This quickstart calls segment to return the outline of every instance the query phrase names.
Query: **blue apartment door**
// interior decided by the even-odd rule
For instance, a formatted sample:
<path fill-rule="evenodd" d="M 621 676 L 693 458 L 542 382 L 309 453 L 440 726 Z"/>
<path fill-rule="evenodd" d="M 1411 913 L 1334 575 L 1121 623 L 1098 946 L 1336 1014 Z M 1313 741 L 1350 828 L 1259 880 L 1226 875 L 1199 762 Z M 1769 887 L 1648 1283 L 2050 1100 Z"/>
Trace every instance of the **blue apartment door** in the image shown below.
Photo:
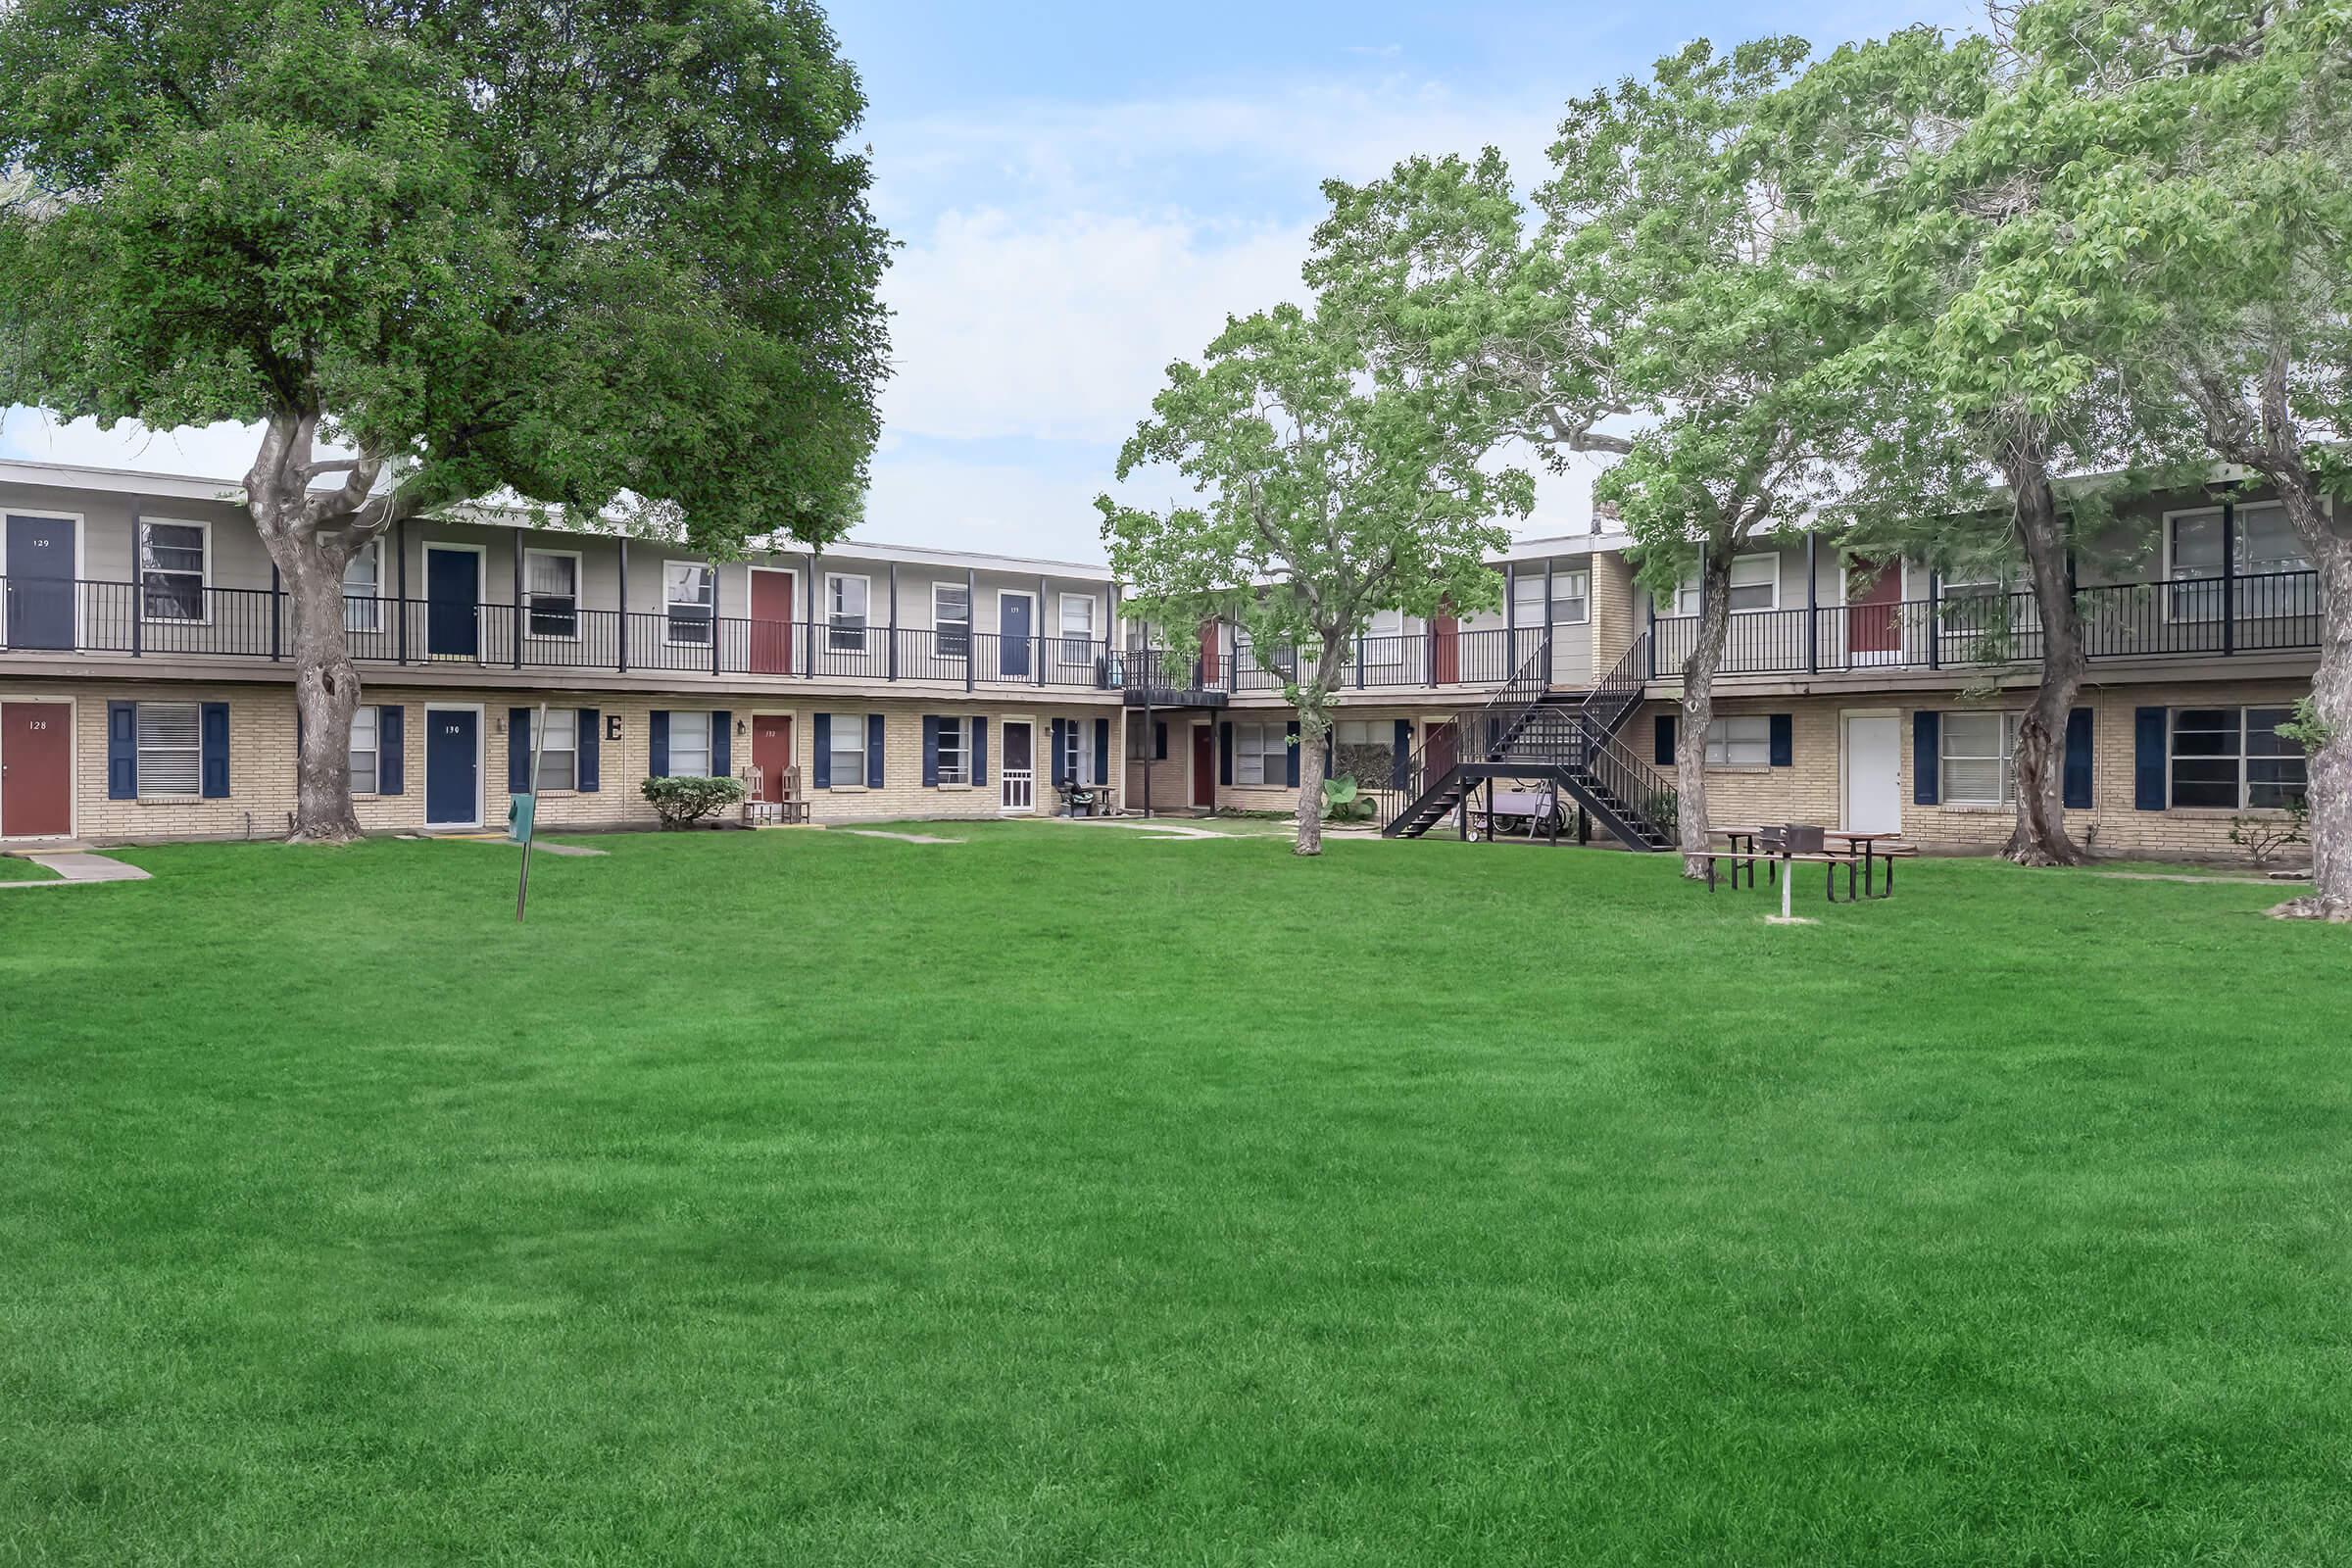
<path fill-rule="evenodd" d="M 1033 627 L 1033 605 L 1026 595 L 1000 594 L 1001 674 L 1007 676 L 1027 676 L 1031 671 L 1030 656 Z"/>
<path fill-rule="evenodd" d="M 75 525 L 71 519 L 11 515 L 6 518 L 6 584 L 5 620 L 7 645 L 15 648 L 71 650 L 74 645 Z"/>
<path fill-rule="evenodd" d="M 425 554 L 427 612 L 427 649 L 429 656 L 473 659 L 479 656 L 478 606 L 482 556 L 470 550 L 456 550 L 426 546 Z"/>
<path fill-rule="evenodd" d="M 480 825 L 479 714 L 471 710 L 426 709 L 426 825 L 433 827 L 472 827 Z"/>

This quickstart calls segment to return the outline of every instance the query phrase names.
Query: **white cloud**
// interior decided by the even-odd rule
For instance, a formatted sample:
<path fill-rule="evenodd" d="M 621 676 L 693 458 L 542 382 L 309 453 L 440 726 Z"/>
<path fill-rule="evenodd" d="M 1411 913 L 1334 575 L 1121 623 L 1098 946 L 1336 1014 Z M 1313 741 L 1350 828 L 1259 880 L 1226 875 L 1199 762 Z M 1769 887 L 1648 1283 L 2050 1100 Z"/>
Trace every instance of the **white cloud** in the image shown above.
<path fill-rule="evenodd" d="M 1143 417 L 1171 359 L 1197 356 L 1227 318 L 1303 296 L 1298 272 L 1306 251 L 1305 225 L 1233 227 L 1173 216 L 1154 218 L 1079 213 L 1024 221 L 1001 210 L 946 214 L 927 236 L 903 251 L 884 287 L 894 311 L 894 374 L 883 395 L 885 424 L 898 433 L 958 439 L 1021 436 L 1116 442 Z"/>

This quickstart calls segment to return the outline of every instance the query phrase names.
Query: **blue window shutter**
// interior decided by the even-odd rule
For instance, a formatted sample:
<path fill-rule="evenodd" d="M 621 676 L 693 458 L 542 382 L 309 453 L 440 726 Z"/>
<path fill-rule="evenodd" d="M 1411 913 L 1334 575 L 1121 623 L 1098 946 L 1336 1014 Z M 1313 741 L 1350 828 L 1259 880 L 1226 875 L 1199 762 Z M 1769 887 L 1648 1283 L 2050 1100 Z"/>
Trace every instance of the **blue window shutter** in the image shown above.
<path fill-rule="evenodd" d="M 530 768 L 532 742 L 531 738 L 532 709 L 516 707 L 509 710 L 509 789 L 511 794 L 530 793 L 533 787 Z"/>
<path fill-rule="evenodd" d="M 869 713 L 866 720 L 867 732 L 866 737 L 867 788 L 877 790 L 884 788 L 885 776 L 884 743 L 885 739 L 885 716 L 880 713 Z"/>
<path fill-rule="evenodd" d="M 1155 760 L 1166 760 L 1168 754 L 1168 724 L 1163 720 L 1153 720 L 1153 756 Z"/>
<path fill-rule="evenodd" d="M 1109 780 L 1109 725 L 1106 717 L 1098 717 L 1095 722 L 1095 771 L 1097 784 L 1107 784 Z"/>
<path fill-rule="evenodd" d="M 1915 804 L 1932 806 L 1939 804 L 1940 741 L 1940 714 L 1936 710 L 1915 710 L 1913 717 L 1914 738 L 1913 778 Z"/>
<path fill-rule="evenodd" d="M 1773 767 L 1792 767 L 1792 715 L 1788 713 L 1769 714 L 1769 765 Z"/>
<path fill-rule="evenodd" d="M 669 711 L 657 710 L 649 713 L 649 777 L 667 777 L 669 772 Z M 823 720 L 820 715 L 818 722 L 820 784 L 823 754 Z"/>
<path fill-rule="evenodd" d="M 1218 782 L 1222 785 L 1232 785 L 1234 772 L 1233 761 L 1234 746 L 1233 725 L 1229 720 L 1219 723 L 1219 746 Z"/>
<path fill-rule="evenodd" d="M 136 703 L 110 701 L 107 705 L 108 726 L 108 797 L 117 800 L 135 800 L 137 796 Z"/>
<path fill-rule="evenodd" d="M 2093 803 L 2093 716 L 2090 709 L 2077 708 L 2070 711 L 2065 738 L 2063 768 L 2063 806 L 2072 809 L 2089 809 Z"/>
<path fill-rule="evenodd" d="M 1672 766 L 1675 762 L 1677 714 L 1669 711 L 1656 714 L 1654 720 L 1653 761 L 1658 767 Z"/>
<path fill-rule="evenodd" d="M 942 720 L 938 715 L 922 715 L 923 752 L 922 783 L 925 788 L 936 787 L 939 782 L 939 755 Z"/>
<path fill-rule="evenodd" d="M 1393 770 L 1391 782 L 1392 786 L 1400 787 L 1404 784 L 1409 766 L 1411 752 L 1411 720 L 1399 718 L 1395 723 Z"/>
<path fill-rule="evenodd" d="M 576 710 L 576 788 L 581 792 L 598 792 L 601 787 L 601 715 L 598 709 L 583 708 Z"/>
<path fill-rule="evenodd" d="M 730 710 L 714 710 L 710 717 L 710 774 L 714 777 L 727 777 L 732 775 L 731 748 L 732 715 Z"/>
<path fill-rule="evenodd" d="M 228 704 L 222 703 L 205 703 L 200 706 L 200 795 L 206 799 L 225 799 L 230 795 Z"/>
<path fill-rule="evenodd" d="M 1059 717 L 1050 720 L 1050 755 L 1049 775 L 1051 783 L 1057 787 L 1064 782 L 1063 765 L 1065 747 L 1065 721 Z"/>
<path fill-rule="evenodd" d="M 2163 810 L 2166 805 L 2168 709 L 2161 707 L 2140 707 L 2135 710 L 2134 730 L 2134 808 L 2140 810 Z"/>
<path fill-rule="evenodd" d="M 400 796 L 405 789 L 404 709 L 396 704 L 378 707 L 378 751 L 377 794 L 387 796 Z"/>
<path fill-rule="evenodd" d="M 1294 787 L 1299 783 L 1299 746 L 1300 724 L 1296 718 L 1287 722 L 1286 731 L 1287 740 L 1285 763 L 1285 783 Z"/>
<path fill-rule="evenodd" d="M 982 716 L 974 716 L 971 722 L 971 777 L 974 785 L 984 785 L 988 782 L 987 767 L 987 719 Z"/>
<path fill-rule="evenodd" d="M 828 789 L 832 787 L 830 760 L 831 757 L 830 714 L 820 711 L 813 716 L 812 789 Z"/>

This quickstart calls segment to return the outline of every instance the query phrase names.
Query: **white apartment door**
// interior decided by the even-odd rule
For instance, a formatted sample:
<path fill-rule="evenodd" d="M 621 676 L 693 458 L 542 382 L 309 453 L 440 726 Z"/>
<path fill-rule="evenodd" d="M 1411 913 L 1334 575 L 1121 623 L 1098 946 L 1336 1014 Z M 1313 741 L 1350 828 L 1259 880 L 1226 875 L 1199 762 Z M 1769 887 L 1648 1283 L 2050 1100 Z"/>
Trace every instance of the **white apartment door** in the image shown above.
<path fill-rule="evenodd" d="M 1894 833 L 1901 828 L 1899 762 L 1899 718 L 1892 714 L 1850 714 L 1843 717 L 1844 778 L 1843 827 L 1846 831 L 1864 833 Z"/>

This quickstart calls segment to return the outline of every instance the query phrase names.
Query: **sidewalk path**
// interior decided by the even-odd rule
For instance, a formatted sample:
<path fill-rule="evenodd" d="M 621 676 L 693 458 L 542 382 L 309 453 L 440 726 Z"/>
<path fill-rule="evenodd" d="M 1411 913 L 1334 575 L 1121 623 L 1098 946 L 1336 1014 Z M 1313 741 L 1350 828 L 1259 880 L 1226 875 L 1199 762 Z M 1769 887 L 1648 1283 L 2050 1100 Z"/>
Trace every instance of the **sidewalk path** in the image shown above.
<path fill-rule="evenodd" d="M 150 879 L 150 872 L 105 856 L 86 851 L 66 851 L 57 853 L 28 853 L 22 857 L 56 873 L 57 880 L 11 882 L 0 882 L 0 892 Z"/>

